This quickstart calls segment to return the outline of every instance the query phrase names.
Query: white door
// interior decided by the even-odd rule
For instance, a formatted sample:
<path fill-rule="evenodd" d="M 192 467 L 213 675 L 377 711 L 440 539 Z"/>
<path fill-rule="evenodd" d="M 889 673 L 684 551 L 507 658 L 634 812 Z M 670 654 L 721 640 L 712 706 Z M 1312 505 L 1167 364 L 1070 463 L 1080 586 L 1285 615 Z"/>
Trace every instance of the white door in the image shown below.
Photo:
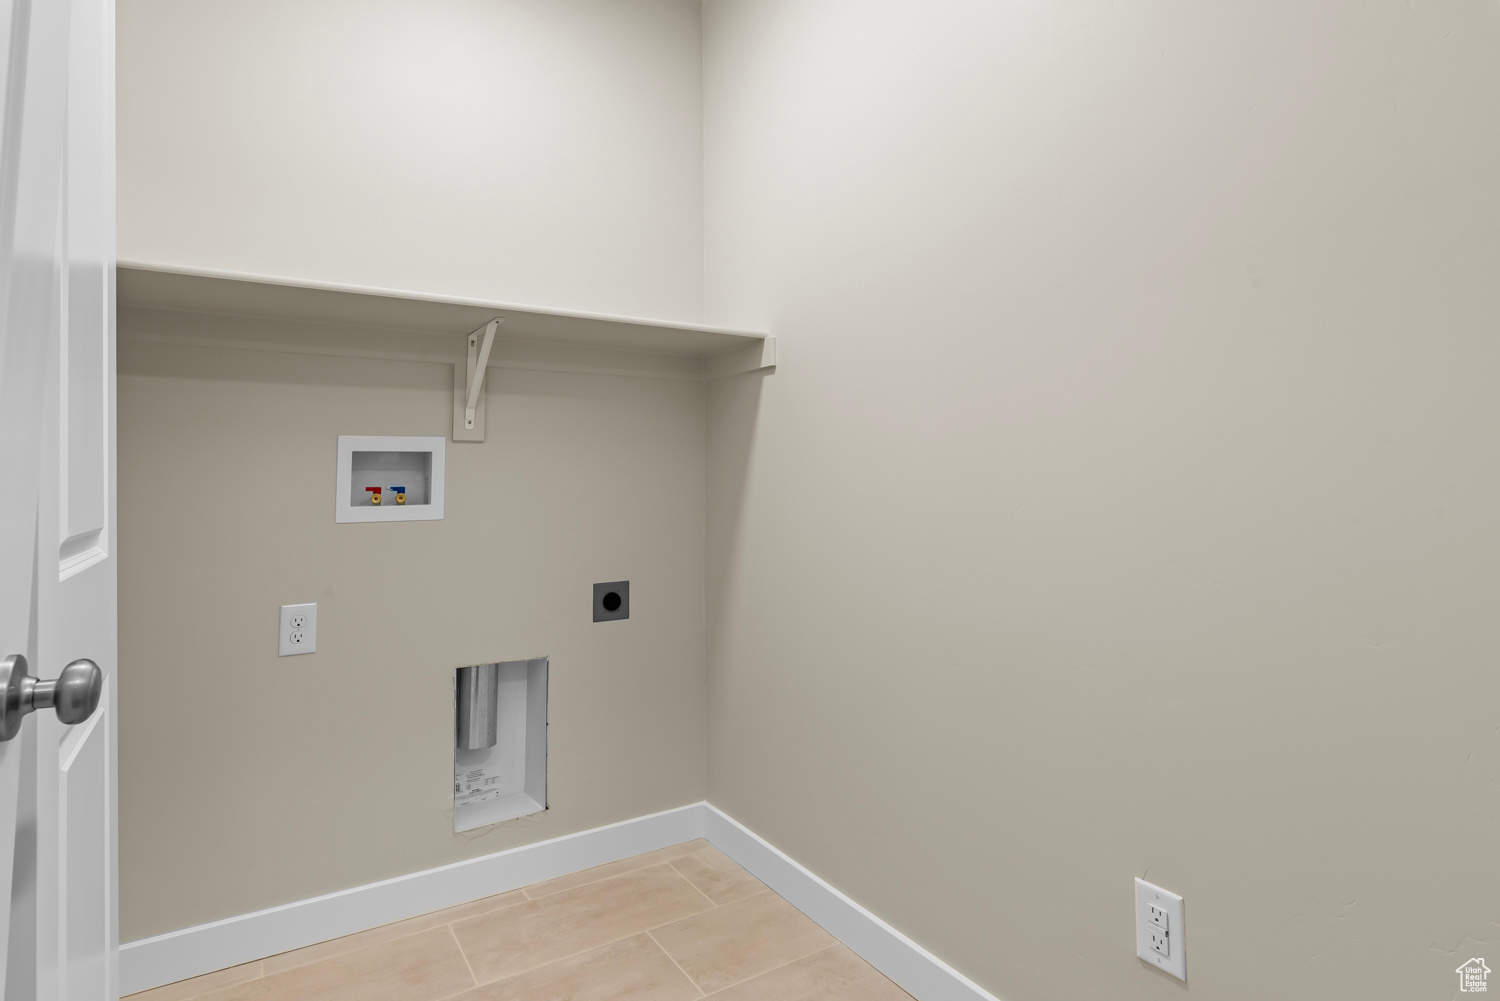
<path fill-rule="evenodd" d="M 16 733 L 0 745 L 0 889 L 10 904 L 0 916 L 0 977 L 6 1001 L 95 1001 L 117 997 L 116 762 L 116 590 L 114 457 L 113 4 L 107 0 L 0 0 L 0 329 L 0 656 L 23 655 L 30 674 L 46 681 L 65 678 L 56 691 L 20 678 L 16 660 L 0 662 L 0 734 Z"/>

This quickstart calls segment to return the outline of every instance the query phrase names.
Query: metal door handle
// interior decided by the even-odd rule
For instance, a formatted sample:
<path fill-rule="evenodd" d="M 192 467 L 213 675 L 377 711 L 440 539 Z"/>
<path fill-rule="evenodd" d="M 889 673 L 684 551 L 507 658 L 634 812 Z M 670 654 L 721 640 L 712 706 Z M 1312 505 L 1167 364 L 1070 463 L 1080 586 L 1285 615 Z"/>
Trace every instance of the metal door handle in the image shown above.
<path fill-rule="evenodd" d="M 55 681 L 42 681 L 29 675 L 27 662 L 24 656 L 17 654 L 0 659 L 0 742 L 7 741 L 18 735 L 25 716 L 37 709 L 53 708 L 61 722 L 70 725 L 81 723 L 92 715 L 100 701 L 103 679 L 101 669 L 92 660 L 78 659 L 67 665 Z"/>

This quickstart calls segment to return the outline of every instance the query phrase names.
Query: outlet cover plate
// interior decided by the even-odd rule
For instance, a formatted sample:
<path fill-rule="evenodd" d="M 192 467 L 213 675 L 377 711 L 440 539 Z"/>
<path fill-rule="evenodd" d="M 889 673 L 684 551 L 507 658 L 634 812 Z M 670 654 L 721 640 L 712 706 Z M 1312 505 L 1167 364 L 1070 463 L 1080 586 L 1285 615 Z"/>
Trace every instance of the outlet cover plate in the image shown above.
<path fill-rule="evenodd" d="M 1186 982 L 1184 923 L 1183 918 L 1183 897 L 1136 877 L 1135 887 L 1137 955 L 1144 963 Z M 1159 955 L 1153 944 L 1153 933 L 1160 934 L 1164 929 L 1170 943 L 1168 956 Z M 1162 929 L 1163 914 L 1166 925 Z"/>
<path fill-rule="evenodd" d="M 317 606 L 315 602 L 280 606 L 279 629 L 280 643 L 279 656 L 288 656 L 314 653 L 316 649 L 316 636 Z"/>
<path fill-rule="evenodd" d="M 593 586 L 593 622 L 600 622 L 630 619 L 630 581 L 597 582 Z"/>

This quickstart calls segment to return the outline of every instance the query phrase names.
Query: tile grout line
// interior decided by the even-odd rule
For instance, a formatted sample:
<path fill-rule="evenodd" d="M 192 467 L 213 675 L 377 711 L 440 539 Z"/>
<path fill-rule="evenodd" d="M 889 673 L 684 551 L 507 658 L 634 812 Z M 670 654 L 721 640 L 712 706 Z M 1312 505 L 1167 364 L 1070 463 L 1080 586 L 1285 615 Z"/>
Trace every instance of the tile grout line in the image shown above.
<path fill-rule="evenodd" d="M 673 958 L 660 945 L 651 934 L 652 928 L 647 928 L 637 931 L 633 931 L 612 940 L 582 949 L 577 952 L 562 956 L 523 970 L 519 970 L 498 979 L 477 983 L 477 986 L 488 986 L 492 984 L 500 983 L 550 965 L 572 959 L 590 952 L 607 947 L 634 937 L 641 934 L 645 934 L 650 937 L 652 942 L 662 949 L 663 953 L 667 955 L 669 959 Z M 682 920 L 686 920 L 709 912 L 707 911 L 702 911 L 669 921 L 665 922 L 661 925 L 653 926 L 655 929 L 659 929 Z M 655 863 L 652 865 L 642 867 L 643 869 L 650 868 L 654 868 L 655 866 L 664 864 L 691 886 L 693 886 L 692 882 L 685 877 L 667 862 L 665 863 Z M 759 891 L 749 896 L 755 896 L 762 892 L 770 892 L 768 886 Z M 688 978 L 695 988 L 700 989 L 700 996 L 702 993 L 702 989 L 698 987 L 695 980 L 694 982 L 690 976 Z M 718 906 L 709 900 L 710 906 L 709 911 Z M 709 898 L 694 886 L 693 888 L 703 895 L 705 899 Z M 552 893 L 540 898 L 534 898 L 538 900 L 544 899 L 548 896 L 554 895 Z M 462 946 L 460 942 L 460 951 L 463 952 Z M 642 870 L 632 870 L 632 872 L 638 872 Z M 739 900 L 749 899 L 747 896 Z M 474 973 L 476 981 L 477 981 L 477 973 Z M 626 875 L 626 873 L 622 873 L 618 875 Z M 557 892 L 568 892 L 566 890 Z M 683 975 L 687 976 L 685 970 Z M 609 879 L 615 877 L 605 877 Z M 584 885 L 593 885 L 591 884 L 581 884 Z M 569 890 L 576 888 L 570 887 Z M 602 882 L 602 880 L 595 882 Z M 526 902 L 533 902 L 529 900 Z M 467 958 L 465 954 L 466 962 Z"/>
<path fill-rule="evenodd" d="M 680 870 L 677 870 L 670 859 L 666 864 L 710 903 L 711 907 L 716 908 L 720 905 L 707 895 L 696 883 Z"/>
<path fill-rule="evenodd" d="M 226 990 L 244 985 L 265 977 L 265 958 L 253 962 L 257 968 L 256 974 L 244 980 L 211 988 L 179 999 L 179 1001 L 196 1001 L 220 990 Z M 120 1001 L 129 1001 L 133 998 L 142 998 L 146 1001 L 150 1001 L 150 995 L 174 985 L 169 983 L 161 986 L 121 997 Z M 213 971 L 198 977 L 188 979 L 196 980 L 212 976 L 222 971 Z"/>
<path fill-rule="evenodd" d="M 705 915 L 710 912 L 706 911 L 702 911 L 684 917 L 665 922 L 647 929 L 648 933 L 657 930 L 661 930 L 669 925 Z M 761 893 L 772 892 L 768 887 L 754 893 L 745 897 L 738 898 L 723 905 L 725 908 L 730 904 L 739 903 L 752 897 L 761 895 Z"/>
<path fill-rule="evenodd" d="M 687 973 L 675 959 L 648 930 L 646 934 L 651 941 L 658 949 L 683 975 L 688 981 L 699 993 L 699 997 L 707 997 L 706 993 L 693 977 Z"/>
<path fill-rule="evenodd" d="M 513 978 L 553 964 L 562 962 L 608 946 L 616 944 L 641 934 L 650 934 L 650 929 L 646 928 L 630 932 L 622 935 L 617 938 L 585 948 L 573 953 L 550 960 L 522 970 L 518 970 L 503 977 L 488 981 L 481 982 L 477 982 L 477 972 L 471 970 L 476 980 L 476 986 L 487 986 L 491 984 L 504 982 Z M 642 870 L 664 865 L 690 886 L 693 884 L 670 866 L 670 862 L 658 862 L 647 866 L 643 866 L 640 870 L 631 870 L 631 872 L 638 872 Z M 678 920 L 684 920 L 697 914 L 707 913 L 707 911 L 702 911 L 669 921 L 654 927 L 663 927 L 667 924 L 671 924 Z M 548 894 L 541 897 L 527 900 L 526 903 L 534 902 L 538 900 L 543 900 L 556 894 Z M 567 892 L 578 887 L 570 887 L 565 890 L 557 892 Z M 619 876 L 627 875 L 630 873 L 620 873 Z M 709 910 L 714 909 L 711 901 Z M 462 946 L 460 942 L 460 951 L 463 952 Z M 586 886 L 591 884 L 580 884 Z M 465 953 L 465 958 L 467 963 L 467 957 Z M 654 937 L 651 941 L 655 942 Z M 616 878 L 614 877 L 605 877 L 608 878 Z M 456 939 L 456 931 L 454 935 Z M 598 883 L 604 880 L 599 880 Z M 695 988 L 697 983 L 694 983 Z"/>
<path fill-rule="evenodd" d="M 586 886 L 590 886 L 609 879 L 638 872 L 648 868 L 663 864 L 671 865 L 671 862 L 678 858 L 683 858 L 693 854 L 697 854 L 706 849 L 698 849 L 693 852 L 688 852 L 676 857 L 646 864 L 634 869 L 627 870 L 584 883 L 576 884 L 559 890 L 533 897 L 529 892 L 530 887 L 522 887 L 518 888 L 526 895 L 528 901 L 544 899 L 549 896 Z M 561 879 L 571 874 L 566 874 L 556 878 Z M 615 863 L 604 863 L 610 865 Z M 543 882 L 552 882 L 548 880 Z"/>
<path fill-rule="evenodd" d="M 718 989 L 713 994 L 719 994 L 730 989 L 754 982 L 756 980 L 802 961 L 839 947 L 842 943 L 835 941 L 835 943 L 767 970 L 758 973 L 753 976 Z"/>
<path fill-rule="evenodd" d="M 452 923 L 443 926 L 449 931 L 451 937 L 455 944 L 471 976 L 473 982 L 472 986 L 477 988 L 480 985 L 474 970 L 460 941 L 457 936 Z"/>
<path fill-rule="evenodd" d="M 637 867 L 574 886 L 533 897 L 528 891 L 529 887 L 516 887 L 523 895 L 523 899 L 510 904 L 503 905 L 475 914 L 465 916 L 462 921 L 474 920 L 517 907 L 522 904 L 544 900 L 551 896 L 588 886 L 593 886 L 610 879 L 621 877 L 664 865 L 690 886 L 709 904 L 709 909 L 698 913 L 705 914 L 724 905 L 717 903 L 672 863 L 697 854 L 701 854 L 715 847 L 710 843 L 706 843 L 701 847 L 670 858 L 648 863 Z M 426 933 L 440 927 L 447 929 L 458 948 L 473 981 L 473 987 L 466 990 L 489 985 L 491 983 L 499 983 L 557 962 L 561 962 L 607 946 L 615 944 L 640 934 L 646 934 L 653 944 L 666 955 L 700 993 L 700 997 L 707 996 L 699 985 L 689 976 L 652 935 L 650 928 L 635 931 L 604 943 L 596 945 L 525 970 L 521 970 L 494 981 L 480 982 L 467 954 L 457 936 L 455 928 L 458 921 L 451 921 L 396 936 L 390 942 Z M 346 956 L 365 949 L 378 948 L 390 944 L 389 941 L 362 946 L 358 946 L 292 966 L 278 972 L 288 972 Z M 256 975 L 232 985 L 225 985 L 230 987 L 243 985 L 270 976 L 266 972 L 266 962 L 275 956 L 255 960 Z M 419 919 L 427 915 L 418 915 L 413 917 L 351 934 L 342 938 L 353 938 L 397 924 Z M 737 903 L 766 892 L 770 892 L 770 888 L 760 883 L 761 888 L 753 893 L 724 902 L 726 904 Z M 223 988 L 214 988 L 202 994 L 195 994 L 181 1001 L 196 1001 Z M 316 943 L 313 945 L 290 951 L 295 952 L 316 948 L 328 943 Z M 655 927 L 659 929 L 676 922 L 669 921 Z M 685 920 L 696 915 L 688 915 L 674 920 Z M 466 906 L 461 904 L 454 907 Z"/>
<path fill-rule="evenodd" d="M 648 929 L 646 933 L 651 939 L 672 962 L 687 976 L 690 982 L 696 988 L 700 991 L 700 996 L 707 997 L 707 994 L 694 978 L 687 974 L 677 962 L 659 941 L 655 939 L 653 932 L 655 930 L 659 930 L 668 926 L 669 925 L 677 923 L 677 921 L 683 921 L 708 913 L 707 911 L 694 915 L 689 915 L 688 917 L 679 919 L 676 921 L 666 922 L 665 924 L 656 926 L 654 929 Z M 755 892 L 757 893 L 750 894 L 744 897 L 738 898 L 734 901 L 727 902 L 726 907 L 728 903 L 736 903 L 740 901 L 749 899 L 764 892 L 771 892 L 769 887 L 762 886 L 762 890 Z M 696 889 L 698 889 L 694 883 L 685 876 L 684 876 L 679 871 L 678 874 L 686 881 Z M 705 899 L 709 899 L 714 908 L 717 908 L 721 905 L 714 904 L 710 898 L 704 893 Z M 803 956 L 793 960 L 790 962 L 795 962 L 807 957 Z M 703 891 L 699 888 L 698 892 L 702 893 Z M 745 981 L 740 981 L 739 983 L 747 982 Z M 726 988 L 722 988 L 719 990 L 728 989 Z M 675 873 L 675 867 L 672 867 Z M 834 948 L 830 946 L 826 948 Z M 759 976 L 762 974 L 758 974 L 755 976 Z M 781 964 L 784 965 L 791 965 L 789 964 Z M 719 991 L 714 992 L 719 994 Z M 778 969 L 782 967 L 775 967 Z M 668 864 L 670 867 L 670 862 Z"/>
<path fill-rule="evenodd" d="M 488 916 L 528 902 L 523 895 L 523 899 L 514 903 L 503 905 L 452 921 L 435 923 L 430 926 L 398 935 L 386 940 L 365 945 L 355 945 L 342 951 L 334 952 L 288 966 L 278 972 L 286 972 L 296 969 L 301 969 L 314 964 L 346 956 L 358 951 L 386 946 L 412 936 L 422 934 L 446 926 L 450 927 L 460 922 Z M 330 944 L 360 937 L 400 924 L 419 920 L 452 908 L 444 908 L 437 912 L 416 916 L 357 932 L 283 953 L 279 953 L 258 961 L 262 967 L 262 972 L 258 978 L 272 975 L 264 973 L 264 964 L 270 959 L 320 948 Z M 196 995 L 192 998 L 181 999 L 183 1001 L 193 1001 L 200 996 Z M 462 907 L 468 905 L 460 904 L 453 907 Z"/>
<path fill-rule="evenodd" d="M 465 916 L 462 920 L 467 921 L 491 915 L 510 908 L 519 906 L 522 904 L 542 900 L 554 895 L 587 886 L 592 886 L 609 879 L 640 872 L 646 869 L 665 864 L 675 873 L 681 877 L 698 892 L 708 899 L 712 908 L 718 906 L 700 890 L 677 869 L 671 865 L 672 859 L 645 864 L 637 868 L 614 874 L 610 876 L 606 876 L 588 883 L 580 884 L 550 893 L 541 895 L 533 898 L 527 891 L 529 887 L 517 887 L 516 889 L 523 893 L 523 900 L 500 906 L 475 914 Z M 365 946 L 355 946 L 345 951 L 334 953 L 291 966 L 286 968 L 288 970 L 304 968 L 313 964 L 342 956 L 348 955 L 366 948 L 374 948 L 381 945 L 385 945 L 390 943 L 372 943 L 371 945 Z M 417 920 L 428 915 L 417 915 L 412 918 L 390 923 L 375 928 L 353 933 L 342 938 L 352 938 L 388 927 L 393 924 L 399 924 L 406 921 Z M 264 967 L 266 959 L 275 957 L 266 957 L 257 961 L 260 967 L 260 971 L 256 977 L 250 978 L 250 980 L 258 979 L 265 976 Z M 390 941 L 395 941 L 413 935 L 420 934 L 433 929 L 427 928 L 411 932 L 407 935 L 403 935 L 397 936 Z M 455 921 L 451 921 L 443 925 L 434 925 L 433 928 L 446 926 L 454 936 L 455 940 L 457 940 L 456 932 L 452 932 L 452 926 L 459 922 Z M 703 848 L 700 848 L 692 852 L 686 852 L 676 858 L 683 858 L 693 854 L 697 854 L 712 846 L 707 845 Z M 315 943 L 314 945 L 305 947 L 303 949 L 313 949 L 328 943 Z M 183 1001 L 194 1001 L 204 995 L 195 995 L 190 998 L 181 999 Z M 471 964 L 470 971 L 475 978 L 475 986 L 482 986 L 478 981 Z M 468 958 L 465 952 L 464 956 L 466 964 L 468 963 Z M 459 947 L 461 953 L 464 953 L 460 942 Z M 290 951 L 297 952 L 304 951 L 301 949 Z M 461 904 L 454 907 L 461 907 L 467 905 Z M 579 952 L 571 955 L 578 955 L 582 953 Z M 240 983 L 246 983 L 251 982 L 248 980 Z M 583 953 L 591 950 L 582 950 Z M 338 939 L 328 941 L 339 941 Z M 570 956 L 562 958 L 572 958 Z"/>
<path fill-rule="evenodd" d="M 643 934 L 650 935 L 649 929 L 631 932 L 614 939 L 585 948 L 570 954 L 552 959 L 534 966 L 519 970 L 498 979 L 482 982 L 476 985 L 481 987 L 502 983 L 512 979 L 558 963 L 573 959 L 591 952 L 611 946 Z M 696 915 L 687 915 L 691 917 Z"/>

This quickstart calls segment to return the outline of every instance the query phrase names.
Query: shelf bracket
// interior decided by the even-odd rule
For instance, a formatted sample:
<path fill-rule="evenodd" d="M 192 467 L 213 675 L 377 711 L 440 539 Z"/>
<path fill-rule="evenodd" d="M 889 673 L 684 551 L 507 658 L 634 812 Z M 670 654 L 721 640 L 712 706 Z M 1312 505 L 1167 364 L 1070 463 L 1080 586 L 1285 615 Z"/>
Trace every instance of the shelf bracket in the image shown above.
<path fill-rule="evenodd" d="M 455 363 L 454 441 L 485 441 L 484 383 L 488 362 L 499 325 L 503 322 L 503 318 L 497 317 L 470 333 L 466 340 L 466 362 L 461 366 Z"/>
<path fill-rule="evenodd" d="M 743 373 L 775 369 L 777 365 L 777 345 L 775 336 L 768 335 L 751 343 L 729 348 L 707 357 L 704 363 L 704 374 L 708 382 Z"/>

